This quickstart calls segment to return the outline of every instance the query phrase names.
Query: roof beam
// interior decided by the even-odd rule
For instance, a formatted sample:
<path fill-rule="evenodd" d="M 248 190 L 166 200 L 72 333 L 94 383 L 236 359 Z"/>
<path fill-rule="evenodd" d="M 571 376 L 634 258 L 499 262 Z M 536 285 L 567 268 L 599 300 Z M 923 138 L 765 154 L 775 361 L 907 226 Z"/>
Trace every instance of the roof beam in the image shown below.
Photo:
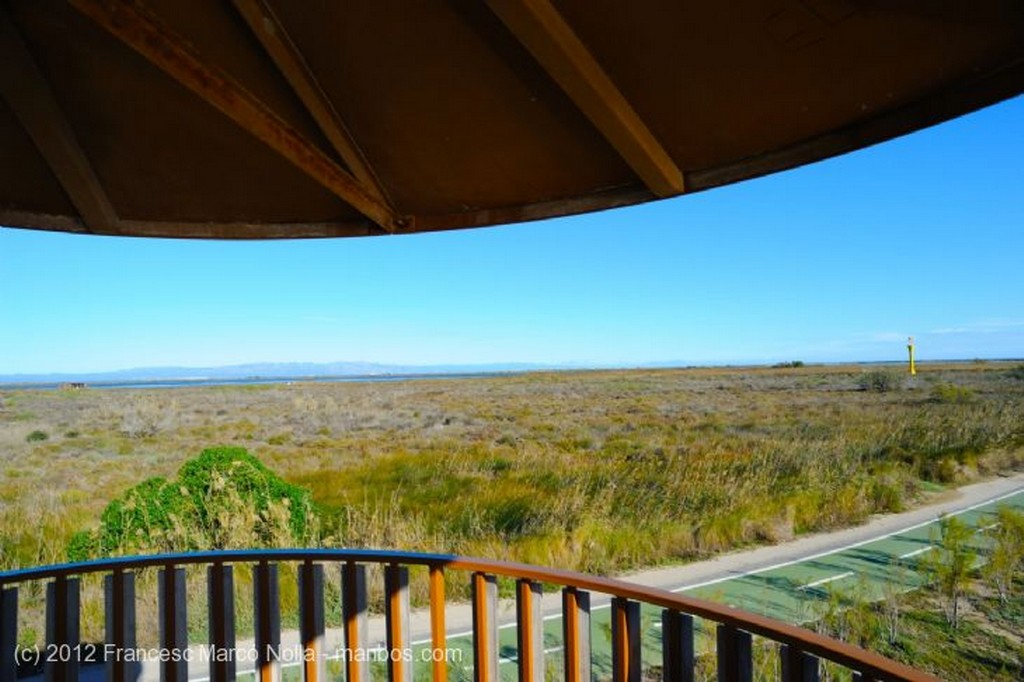
<path fill-rule="evenodd" d="M 320 149 L 301 135 L 271 109 L 221 70 L 205 63 L 185 41 L 157 18 L 145 12 L 140 3 L 123 0 L 69 0 L 71 5 L 186 88 L 190 90 L 319 183 L 386 231 L 393 232 L 406 222 Z"/>
<path fill-rule="evenodd" d="M 549 0 L 486 0 L 489 7 L 609 142 L 655 195 L 665 197 L 684 192 L 683 174 L 583 43 Z"/>
<path fill-rule="evenodd" d="M 331 102 L 320 86 L 302 55 L 266 0 L 232 0 L 237 10 L 333 147 L 355 176 L 378 201 L 389 203 L 377 177 Z"/>
<path fill-rule="evenodd" d="M 78 142 L 45 77 L 34 60 L 7 11 L 0 4 L 0 92 L 77 210 L 86 229 L 90 231 L 109 232 L 117 228 L 118 218 L 91 164 Z"/>

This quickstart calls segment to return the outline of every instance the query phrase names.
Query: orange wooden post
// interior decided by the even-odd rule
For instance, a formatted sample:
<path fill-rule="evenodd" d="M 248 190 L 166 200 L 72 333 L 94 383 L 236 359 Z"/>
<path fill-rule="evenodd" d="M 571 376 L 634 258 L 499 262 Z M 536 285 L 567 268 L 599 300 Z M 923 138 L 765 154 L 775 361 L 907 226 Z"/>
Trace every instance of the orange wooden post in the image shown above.
<path fill-rule="evenodd" d="M 618 682 L 639 682 L 641 677 L 640 644 L 640 603 L 619 597 L 612 599 L 612 637 L 613 681 Z"/>
<path fill-rule="evenodd" d="M 406 660 L 407 651 L 410 646 L 409 601 L 409 573 L 407 567 L 392 563 L 385 568 L 386 626 L 387 636 L 389 681 L 394 682 L 412 682 L 412 660 Z"/>
<path fill-rule="evenodd" d="M 591 682 L 590 658 L 590 593 L 573 587 L 565 587 L 562 592 L 563 636 L 565 663 L 565 682 Z"/>
<path fill-rule="evenodd" d="M 443 568 L 438 565 L 431 565 L 429 572 L 429 593 L 432 652 L 432 662 L 433 682 L 447 682 L 446 641 L 445 618 L 445 581 Z"/>
<path fill-rule="evenodd" d="M 369 668 L 361 658 L 366 656 L 367 615 L 366 566 L 350 561 L 343 565 L 343 602 L 342 600 L 345 640 L 345 654 L 346 682 L 369 682 Z"/>
<path fill-rule="evenodd" d="M 477 572 L 472 577 L 473 625 L 474 651 L 474 682 L 498 682 L 498 632 L 496 619 L 497 603 L 497 581 L 495 576 Z"/>
<path fill-rule="evenodd" d="M 542 588 L 540 584 L 526 579 L 522 579 L 517 582 L 517 632 L 519 676 L 520 682 L 544 682 L 544 666 L 543 622 L 541 608 Z"/>

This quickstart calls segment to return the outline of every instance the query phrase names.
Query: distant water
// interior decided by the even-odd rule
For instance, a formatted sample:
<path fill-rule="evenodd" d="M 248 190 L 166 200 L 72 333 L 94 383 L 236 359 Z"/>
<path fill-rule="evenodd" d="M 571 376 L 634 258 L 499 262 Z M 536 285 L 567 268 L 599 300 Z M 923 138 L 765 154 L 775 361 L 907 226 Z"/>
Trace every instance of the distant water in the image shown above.
<path fill-rule="evenodd" d="M 287 385 L 299 383 L 373 383 L 409 381 L 434 379 L 451 380 L 511 376 L 516 376 L 521 372 L 479 372 L 475 373 L 433 373 L 329 376 L 223 378 L 194 379 L 140 380 L 135 381 L 86 383 L 84 387 L 92 389 L 154 389 L 217 386 L 270 385 Z M 57 390 L 66 382 L 0 384 L 0 389 L 14 390 L 19 389 Z"/>

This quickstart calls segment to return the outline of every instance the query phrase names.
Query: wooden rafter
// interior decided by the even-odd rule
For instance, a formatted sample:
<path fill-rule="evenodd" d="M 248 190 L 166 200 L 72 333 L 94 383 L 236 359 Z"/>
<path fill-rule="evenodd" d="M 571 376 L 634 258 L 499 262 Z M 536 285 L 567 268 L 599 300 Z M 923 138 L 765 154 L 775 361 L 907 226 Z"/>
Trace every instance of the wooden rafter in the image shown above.
<path fill-rule="evenodd" d="M 653 193 L 659 196 L 672 196 L 684 192 L 683 175 L 674 162 L 573 30 L 549 0 L 486 0 L 489 7 L 625 160 Z"/>
<path fill-rule="evenodd" d="M 322 89 L 302 55 L 266 0 L 233 0 L 233 4 L 250 29 L 318 125 L 325 136 L 356 177 L 374 197 L 383 203 L 389 203 L 377 177 L 331 102 Z"/>
<path fill-rule="evenodd" d="M 123 0 L 69 0 L 71 5 L 171 77 L 227 116 L 242 128 L 267 145 L 310 177 L 388 232 L 392 232 L 405 223 L 391 208 L 377 198 L 361 183 L 316 146 L 301 135 L 270 108 L 222 71 L 204 62 L 185 41 L 157 18 L 144 11 L 140 4 Z"/>
<path fill-rule="evenodd" d="M 4 8 L 0 4 L 0 92 L 63 188 L 78 212 L 87 230 L 108 233 L 116 230 L 119 221 L 106 193 L 53 94 L 49 84 L 30 53 L 13 21 Z"/>

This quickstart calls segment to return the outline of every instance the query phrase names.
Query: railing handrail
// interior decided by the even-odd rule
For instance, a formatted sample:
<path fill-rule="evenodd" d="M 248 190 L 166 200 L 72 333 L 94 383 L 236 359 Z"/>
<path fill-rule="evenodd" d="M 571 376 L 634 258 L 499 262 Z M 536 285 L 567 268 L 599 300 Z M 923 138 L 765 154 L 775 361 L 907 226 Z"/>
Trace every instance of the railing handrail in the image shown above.
<path fill-rule="evenodd" d="M 106 558 L 84 562 L 59 564 L 0 572 L 0 587 L 29 581 L 62 578 L 109 571 L 202 564 L 222 564 L 276 562 L 344 562 L 412 565 L 443 568 L 558 584 L 651 604 L 731 626 L 801 650 L 867 674 L 873 679 L 930 682 L 938 678 L 865 649 L 775 619 L 706 600 L 623 580 L 513 562 L 433 553 L 421 553 L 381 549 L 309 548 L 293 549 L 222 550 Z"/>

